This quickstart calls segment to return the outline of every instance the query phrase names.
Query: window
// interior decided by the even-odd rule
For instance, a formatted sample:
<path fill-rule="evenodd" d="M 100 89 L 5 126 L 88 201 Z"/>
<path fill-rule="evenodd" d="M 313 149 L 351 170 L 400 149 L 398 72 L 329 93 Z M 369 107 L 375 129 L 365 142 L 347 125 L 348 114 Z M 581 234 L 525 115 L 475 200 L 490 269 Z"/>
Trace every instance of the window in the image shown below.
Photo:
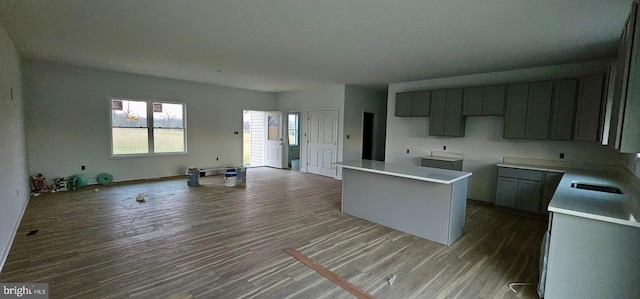
<path fill-rule="evenodd" d="M 177 103 L 152 102 L 139 100 L 117 99 L 111 99 L 112 156 L 138 155 L 162 153 L 186 153 L 185 114 L 185 105 Z"/>
<path fill-rule="evenodd" d="M 288 117 L 288 137 L 289 145 L 295 146 L 298 145 L 298 129 L 299 115 L 297 114 L 289 114 Z"/>

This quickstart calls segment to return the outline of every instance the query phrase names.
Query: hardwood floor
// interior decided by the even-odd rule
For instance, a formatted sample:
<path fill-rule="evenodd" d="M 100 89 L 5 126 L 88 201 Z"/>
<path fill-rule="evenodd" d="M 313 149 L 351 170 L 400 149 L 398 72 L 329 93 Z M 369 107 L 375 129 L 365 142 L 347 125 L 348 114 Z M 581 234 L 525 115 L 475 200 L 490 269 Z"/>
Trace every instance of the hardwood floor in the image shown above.
<path fill-rule="evenodd" d="M 449 247 L 393 230 L 340 212 L 341 181 L 293 171 L 255 168 L 248 170 L 247 187 L 224 187 L 222 176 L 200 178 L 202 186 L 188 187 L 185 179 L 164 180 L 86 187 L 78 191 L 42 195 L 31 199 L 0 277 L 3 282 L 45 282 L 50 284 L 50 298 L 354 298 L 350 294 L 284 252 L 290 246 L 377 298 L 537 298 L 534 286 L 517 287 L 520 291 L 517 295 L 507 288 L 509 282 L 537 282 L 539 247 L 546 225 L 545 221 L 508 214 L 483 205 L 468 205 L 466 222 L 462 237 Z M 138 193 L 147 194 L 147 201 L 139 204 L 135 199 Z M 398 277 L 391 286 L 386 282 L 394 273 Z M 26 236 L 30 230 L 39 230 L 36 235 Z"/>

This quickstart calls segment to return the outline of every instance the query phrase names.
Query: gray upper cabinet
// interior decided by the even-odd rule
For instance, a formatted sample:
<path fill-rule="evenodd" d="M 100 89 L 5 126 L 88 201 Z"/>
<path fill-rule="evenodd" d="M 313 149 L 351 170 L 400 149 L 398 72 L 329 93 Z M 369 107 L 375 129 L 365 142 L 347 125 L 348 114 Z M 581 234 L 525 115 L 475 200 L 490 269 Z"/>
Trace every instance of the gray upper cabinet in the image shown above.
<path fill-rule="evenodd" d="M 525 138 L 525 122 L 527 114 L 527 107 L 529 88 L 528 82 L 523 84 L 515 84 L 507 86 L 507 94 L 506 113 L 504 127 L 504 138 Z"/>
<path fill-rule="evenodd" d="M 445 116 L 446 112 L 447 90 L 438 90 L 436 91 L 432 91 L 431 98 L 431 114 L 429 126 L 429 135 L 436 136 L 444 136 L 445 130 Z"/>
<path fill-rule="evenodd" d="M 441 136 L 460 137 L 464 136 L 465 121 L 462 115 L 463 99 L 463 89 L 451 89 L 449 90 L 439 90 L 431 92 L 431 115 L 429 129 L 429 135 L 434 136 Z"/>
<path fill-rule="evenodd" d="M 611 133 L 610 140 L 615 140 L 615 148 L 624 153 L 636 153 L 640 152 L 640 120 L 640 35 L 638 15 L 640 11 L 638 8 L 638 4 L 635 0 L 631 6 L 631 11 L 621 38 L 618 55 L 618 64 L 616 67 L 616 77 L 614 90 L 610 130 Z"/>
<path fill-rule="evenodd" d="M 500 85 L 498 86 L 490 86 L 484 87 L 484 99 L 482 111 L 482 115 L 490 115 L 499 116 L 504 115 L 505 99 L 505 85 Z"/>
<path fill-rule="evenodd" d="M 549 121 L 551 110 L 552 88 L 552 82 L 537 82 L 530 84 L 529 96 L 527 110 L 525 137 L 527 139 L 548 139 L 549 135 Z"/>
<path fill-rule="evenodd" d="M 498 86 L 477 87 L 465 88 L 464 91 L 463 116 L 499 116 L 504 115 L 505 97 L 505 85 L 500 85 Z"/>
<path fill-rule="evenodd" d="M 484 91 L 484 87 L 474 87 L 470 88 L 465 88 L 464 91 L 463 116 L 479 116 L 483 115 Z"/>
<path fill-rule="evenodd" d="M 411 116 L 411 108 L 413 92 L 404 92 L 402 93 L 398 93 L 397 92 L 396 97 L 395 116 L 402 117 L 406 117 Z"/>
<path fill-rule="evenodd" d="M 412 100 L 411 105 L 411 116 L 416 117 L 426 117 L 430 116 L 430 101 L 431 91 L 421 91 L 419 92 L 413 92 Z"/>
<path fill-rule="evenodd" d="M 575 131 L 574 140 L 581 141 L 599 141 L 601 137 L 601 131 L 603 118 L 601 114 L 603 102 L 603 93 L 604 75 L 597 75 L 580 79 L 580 86 L 576 112 Z"/>
<path fill-rule="evenodd" d="M 431 91 L 420 91 L 418 92 L 404 92 L 396 94 L 396 105 L 395 116 L 402 117 L 426 117 L 430 116 L 430 99 Z"/>
<path fill-rule="evenodd" d="M 563 80 L 554 82 L 552 118 L 551 122 L 550 139 L 555 140 L 562 140 L 567 141 L 572 140 L 573 136 L 574 116 L 578 84 L 578 80 Z"/>
<path fill-rule="evenodd" d="M 507 89 L 507 103 L 504 133 L 504 138 L 537 139 L 548 139 L 549 135 L 549 121 L 551 110 L 552 91 L 553 87 L 552 82 L 537 82 L 528 84 L 517 84 L 509 85 Z"/>
<path fill-rule="evenodd" d="M 447 91 L 446 111 L 445 126 L 445 136 L 459 137 L 464 136 L 465 123 L 464 119 L 462 115 L 463 99 L 463 89 L 451 89 Z"/>

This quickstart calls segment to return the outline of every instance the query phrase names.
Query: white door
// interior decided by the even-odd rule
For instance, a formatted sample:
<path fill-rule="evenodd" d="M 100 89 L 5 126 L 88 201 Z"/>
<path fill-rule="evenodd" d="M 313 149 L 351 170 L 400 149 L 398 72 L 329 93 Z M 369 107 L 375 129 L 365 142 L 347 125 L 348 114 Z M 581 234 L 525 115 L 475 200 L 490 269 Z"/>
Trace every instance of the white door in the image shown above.
<path fill-rule="evenodd" d="M 271 167 L 278 168 L 282 168 L 283 145 L 282 126 L 282 112 L 266 112 L 265 125 L 266 129 L 265 156 L 265 165 Z"/>
<path fill-rule="evenodd" d="M 338 110 L 314 110 L 309 112 L 308 123 L 308 148 L 307 163 L 308 172 L 325 176 L 336 177 L 335 167 L 331 165 L 337 161 Z"/>

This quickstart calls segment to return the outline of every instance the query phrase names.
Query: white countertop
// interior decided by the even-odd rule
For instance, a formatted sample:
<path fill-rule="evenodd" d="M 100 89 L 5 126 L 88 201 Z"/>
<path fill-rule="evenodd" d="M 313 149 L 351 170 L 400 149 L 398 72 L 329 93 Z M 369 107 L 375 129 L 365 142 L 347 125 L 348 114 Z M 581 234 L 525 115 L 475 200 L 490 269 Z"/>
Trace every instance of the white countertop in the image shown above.
<path fill-rule="evenodd" d="M 454 157 L 435 156 L 425 156 L 420 158 L 425 159 L 427 159 L 444 161 L 451 162 L 464 160 L 462 158 Z"/>
<path fill-rule="evenodd" d="M 552 198 L 548 208 L 550 212 L 559 213 L 637 227 L 640 227 L 640 197 L 625 180 L 622 174 L 616 172 L 576 169 L 557 169 L 527 165 L 507 164 L 498 164 L 499 167 L 506 167 L 557 172 L 565 172 Z M 600 185 L 613 186 L 622 190 L 623 194 L 615 194 L 604 192 L 572 188 L 572 182 L 577 182 Z"/>
<path fill-rule="evenodd" d="M 449 184 L 468 177 L 473 173 L 458 171 L 441 169 L 426 167 L 399 164 L 368 160 L 357 160 L 335 163 L 334 165 L 346 168 L 370 172 L 424 181 L 438 183 Z"/>

